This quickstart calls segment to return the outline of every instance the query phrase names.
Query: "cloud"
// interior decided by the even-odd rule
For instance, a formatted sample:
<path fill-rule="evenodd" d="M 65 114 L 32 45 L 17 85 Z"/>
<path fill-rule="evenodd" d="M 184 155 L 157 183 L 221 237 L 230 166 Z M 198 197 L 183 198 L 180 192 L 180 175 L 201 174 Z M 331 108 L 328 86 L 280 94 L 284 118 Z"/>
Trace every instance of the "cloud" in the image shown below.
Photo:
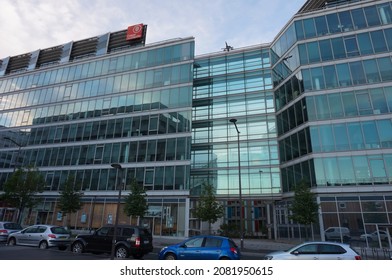
<path fill-rule="evenodd" d="M 147 43 L 152 43 L 173 38 L 194 36 L 196 40 L 196 54 L 220 51 L 226 41 L 235 47 L 243 47 L 256 44 L 271 42 L 273 38 L 299 9 L 304 4 L 305 0 L 277 0 L 272 2 L 268 0 L 249 0 L 245 1 L 229 0 L 201 0 L 197 1 L 177 0 L 166 1 L 158 0 L 141 1 L 129 0 L 118 0 L 114 1 L 106 0 L 33 0 L 29 1 L 19 0 L 3 0 L 1 5 L 2 15 L 0 19 L 0 36 L 2 40 L 0 47 L 0 58 L 22 54 L 59 45 L 100 35 L 125 29 L 130 25 L 141 23 L 148 24 L 147 37 Z"/>

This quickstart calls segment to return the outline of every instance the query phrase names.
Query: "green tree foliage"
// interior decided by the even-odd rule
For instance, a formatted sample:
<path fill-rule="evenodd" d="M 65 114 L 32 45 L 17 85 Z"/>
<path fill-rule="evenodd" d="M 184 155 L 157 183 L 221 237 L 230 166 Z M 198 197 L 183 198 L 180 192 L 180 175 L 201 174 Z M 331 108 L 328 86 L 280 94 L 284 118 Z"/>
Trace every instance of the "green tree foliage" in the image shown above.
<path fill-rule="evenodd" d="M 26 208 L 32 209 L 40 200 L 37 196 L 38 193 L 42 193 L 44 191 L 45 181 L 41 173 L 37 169 L 30 167 L 26 168 L 21 168 L 16 170 L 9 178 L 4 185 L 4 192 L 1 199 L 7 201 L 10 205 L 19 209 L 17 220 L 20 224 L 21 222 L 22 214 Z"/>
<path fill-rule="evenodd" d="M 198 205 L 196 207 L 194 214 L 197 218 L 203 221 L 208 222 L 209 226 L 209 233 L 211 233 L 211 224 L 215 223 L 217 220 L 223 216 L 224 212 L 223 206 L 216 200 L 214 187 L 208 183 L 203 183 L 202 192 L 199 201 Z"/>
<path fill-rule="evenodd" d="M 81 209 L 82 205 L 81 200 L 83 193 L 80 189 L 80 184 L 76 183 L 75 184 L 75 179 L 73 176 L 69 176 L 63 185 L 63 189 L 64 190 L 60 191 L 59 206 L 60 210 L 64 213 L 67 218 L 67 227 L 70 228 L 71 220 L 71 213 L 74 213 Z"/>
<path fill-rule="evenodd" d="M 131 183 L 129 195 L 126 197 L 124 211 L 127 216 L 136 216 L 140 218 L 139 220 L 141 221 L 148 209 L 148 205 L 146 197 L 147 196 L 143 187 L 139 186 L 139 185 L 134 177 Z"/>
<path fill-rule="evenodd" d="M 308 226 L 317 221 L 318 209 L 318 205 L 315 200 L 314 194 L 311 192 L 310 187 L 308 181 L 302 180 L 295 188 L 294 199 L 292 204 L 290 208 L 292 215 L 290 215 L 290 219 L 300 224 Z M 306 239 L 308 236 L 308 232 L 306 229 Z"/>

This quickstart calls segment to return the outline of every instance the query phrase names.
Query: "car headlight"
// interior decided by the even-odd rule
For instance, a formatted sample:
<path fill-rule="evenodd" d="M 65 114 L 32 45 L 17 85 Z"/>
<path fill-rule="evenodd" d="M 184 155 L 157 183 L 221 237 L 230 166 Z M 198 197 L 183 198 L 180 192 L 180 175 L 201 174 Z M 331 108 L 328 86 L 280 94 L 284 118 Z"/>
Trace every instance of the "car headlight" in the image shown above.
<path fill-rule="evenodd" d="M 265 257 L 264 255 L 264 260 L 272 260 L 273 258 L 273 256 L 267 255 Z"/>
<path fill-rule="evenodd" d="M 163 247 L 160 251 L 161 252 L 167 249 L 167 247 Z"/>

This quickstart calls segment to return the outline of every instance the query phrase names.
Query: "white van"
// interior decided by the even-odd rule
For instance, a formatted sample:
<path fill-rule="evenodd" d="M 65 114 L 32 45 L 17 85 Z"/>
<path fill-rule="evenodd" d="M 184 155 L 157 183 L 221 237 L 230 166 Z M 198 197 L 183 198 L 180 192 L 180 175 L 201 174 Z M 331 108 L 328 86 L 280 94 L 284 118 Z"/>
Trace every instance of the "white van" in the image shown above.
<path fill-rule="evenodd" d="M 335 241 L 346 242 L 350 241 L 351 238 L 350 231 L 347 227 L 330 227 L 326 230 L 325 231 L 325 240 L 328 241 Z"/>

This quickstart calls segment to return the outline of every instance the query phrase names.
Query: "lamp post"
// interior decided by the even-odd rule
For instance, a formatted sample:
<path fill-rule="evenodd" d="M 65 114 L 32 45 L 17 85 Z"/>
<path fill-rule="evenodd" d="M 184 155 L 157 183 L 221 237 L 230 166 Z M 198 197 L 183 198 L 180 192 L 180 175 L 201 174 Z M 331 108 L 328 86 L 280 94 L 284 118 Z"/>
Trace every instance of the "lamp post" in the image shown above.
<path fill-rule="evenodd" d="M 17 146 L 18 146 L 18 150 L 15 161 L 14 165 L 14 169 L 13 172 L 17 171 L 16 170 L 16 163 L 19 157 L 22 145 L 17 142 L 14 140 L 6 136 L 2 138 L 11 142 Z"/>
<path fill-rule="evenodd" d="M 111 260 L 113 260 L 114 259 L 115 247 L 117 235 L 118 221 L 119 211 L 121 199 L 122 183 L 123 178 L 122 177 L 122 166 L 118 163 L 114 163 L 110 165 L 117 170 L 117 174 L 118 174 L 120 170 L 121 175 L 120 178 L 120 184 L 117 184 L 117 177 L 119 176 L 116 176 L 116 185 L 119 185 L 119 189 L 117 202 L 116 215 L 115 219 L 114 230 L 112 240 L 111 256 Z"/>
<path fill-rule="evenodd" d="M 237 132 L 237 136 L 238 154 L 238 167 L 239 187 L 239 194 L 240 214 L 240 246 L 242 250 L 244 247 L 244 226 L 243 222 L 242 203 L 243 205 L 242 199 L 242 195 L 241 176 L 241 172 L 240 153 L 240 131 L 239 131 L 236 123 L 237 121 L 238 120 L 233 118 L 229 120 L 231 121 L 229 122 L 233 123 Z"/>

